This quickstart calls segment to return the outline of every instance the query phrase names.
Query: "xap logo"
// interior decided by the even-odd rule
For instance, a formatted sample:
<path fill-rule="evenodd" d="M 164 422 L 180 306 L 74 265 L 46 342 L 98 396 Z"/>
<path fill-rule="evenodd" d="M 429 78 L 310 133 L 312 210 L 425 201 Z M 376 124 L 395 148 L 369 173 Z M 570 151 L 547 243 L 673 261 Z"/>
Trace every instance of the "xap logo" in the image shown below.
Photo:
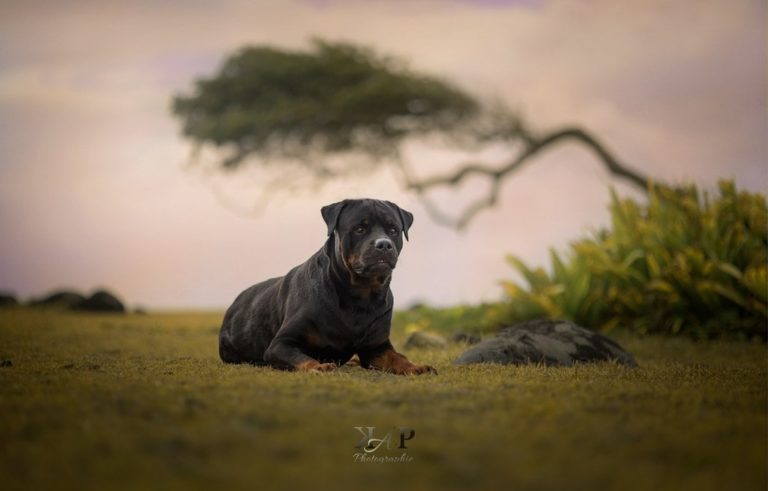
<path fill-rule="evenodd" d="M 407 449 L 404 441 L 413 439 L 415 436 L 415 430 L 405 427 L 396 427 L 387 432 L 385 436 L 381 438 L 374 438 L 375 427 L 355 427 L 363 436 L 355 447 L 362 450 L 367 453 L 372 453 L 378 450 L 386 442 L 386 449 L 390 449 L 392 444 L 392 434 L 394 430 L 398 430 L 399 442 L 398 449 Z"/>
<path fill-rule="evenodd" d="M 414 458 L 409 456 L 406 452 L 402 452 L 400 456 L 395 457 L 391 456 L 377 456 L 369 455 L 383 448 L 387 450 L 394 448 L 398 450 L 407 450 L 406 441 L 412 440 L 415 436 L 415 431 L 407 427 L 395 427 L 390 429 L 386 434 L 382 434 L 380 438 L 375 437 L 376 427 L 354 427 L 362 436 L 355 448 L 364 452 L 362 453 L 358 452 L 353 455 L 355 462 L 373 462 L 377 463 L 398 462 L 412 462 Z"/>

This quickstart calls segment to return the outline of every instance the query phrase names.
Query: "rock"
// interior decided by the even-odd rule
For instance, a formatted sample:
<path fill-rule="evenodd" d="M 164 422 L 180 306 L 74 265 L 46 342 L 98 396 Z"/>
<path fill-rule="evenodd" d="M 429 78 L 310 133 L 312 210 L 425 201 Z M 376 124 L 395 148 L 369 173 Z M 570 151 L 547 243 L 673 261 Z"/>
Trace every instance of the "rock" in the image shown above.
<path fill-rule="evenodd" d="M 467 333 L 463 332 L 457 332 L 451 337 L 451 341 L 457 343 L 465 343 L 471 345 L 477 344 L 481 341 L 481 337 L 476 334 Z"/>
<path fill-rule="evenodd" d="M 10 292 L 0 291 L 0 307 L 14 307 L 20 305 L 15 295 Z"/>
<path fill-rule="evenodd" d="M 84 301 L 85 297 L 79 293 L 68 290 L 58 290 L 60 291 L 55 291 L 41 298 L 33 299 L 29 302 L 30 306 L 39 307 L 48 307 L 70 309 Z"/>
<path fill-rule="evenodd" d="M 437 334 L 422 331 L 418 331 L 411 334 L 404 344 L 404 349 L 419 348 L 445 348 L 447 345 L 447 341 L 441 336 Z"/>
<path fill-rule="evenodd" d="M 42 298 L 34 299 L 29 302 L 30 306 L 58 308 L 69 310 L 104 312 L 125 312 L 125 308 L 122 302 L 115 296 L 111 293 L 102 289 L 94 292 L 90 297 L 86 297 L 74 291 L 66 290 L 55 291 Z"/>
<path fill-rule="evenodd" d="M 88 298 L 83 300 L 78 304 L 72 307 L 75 310 L 79 310 L 99 312 L 125 312 L 125 308 L 123 304 L 116 296 L 105 290 L 97 290 Z"/>
<path fill-rule="evenodd" d="M 462 354 L 454 362 L 455 366 L 479 363 L 521 364 L 540 363 L 551 366 L 569 366 L 579 363 L 613 360 L 631 367 L 637 367 L 634 358 L 616 343 L 608 338 L 567 321 L 534 320 L 501 329 L 495 337 L 480 342 Z"/>

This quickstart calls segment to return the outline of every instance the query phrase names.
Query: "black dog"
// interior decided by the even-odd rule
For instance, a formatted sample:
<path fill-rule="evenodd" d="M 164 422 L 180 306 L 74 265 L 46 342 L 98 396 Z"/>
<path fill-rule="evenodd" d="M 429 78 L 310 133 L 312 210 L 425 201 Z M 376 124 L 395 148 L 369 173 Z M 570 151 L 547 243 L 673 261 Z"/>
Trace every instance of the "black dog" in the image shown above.
<path fill-rule="evenodd" d="M 257 284 L 241 293 L 226 313 L 220 333 L 219 350 L 222 361 L 229 363 L 267 364 L 275 367 L 318 372 L 331 370 L 346 362 L 356 353 L 359 357 L 361 366 L 401 374 L 420 374 L 435 371 L 432 367 L 414 364 L 395 351 L 389 340 L 393 303 L 390 280 L 403 244 L 402 235 L 407 239 L 414 215 L 387 201 L 362 199 L 346 200 L 323 207 L 320 212 L 328 227 L 328 237 L 324 246 L 307 261 L 291 270 L 283 277 L 273 278 Z"/>

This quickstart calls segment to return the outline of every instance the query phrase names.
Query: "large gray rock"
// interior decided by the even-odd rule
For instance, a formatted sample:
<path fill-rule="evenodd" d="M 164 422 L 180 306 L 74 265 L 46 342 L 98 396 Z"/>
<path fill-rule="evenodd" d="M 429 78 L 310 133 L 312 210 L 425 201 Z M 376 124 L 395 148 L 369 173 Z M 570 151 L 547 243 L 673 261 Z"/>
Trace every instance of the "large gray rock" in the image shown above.
<path fill-rule="evenodd" d="M 480 342 L 462 354 L 454 362 L 455 366 L 479 363 L 520 364 L 540 363 L 551 366 L 569 366 L 580 363 L 612 360 L 633 367 L 637 366 L 634 358 L 616 343 L 607 337 L 588 330 L 568 321 L 534 320 L 501 329 L 495 337 Z"/>

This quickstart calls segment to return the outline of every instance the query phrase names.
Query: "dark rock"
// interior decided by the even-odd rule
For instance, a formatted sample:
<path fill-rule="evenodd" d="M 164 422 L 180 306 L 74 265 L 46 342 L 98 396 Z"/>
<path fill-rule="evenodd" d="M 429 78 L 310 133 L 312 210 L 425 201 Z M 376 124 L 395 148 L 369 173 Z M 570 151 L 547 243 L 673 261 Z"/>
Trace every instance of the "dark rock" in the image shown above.
<path fill-rule="evenodd" d="M 482 341 L 465 352 L 453 362 L 458 365 L 481 363 L 518 364 L 540 363 L 552 366 L 569 366 L 580 363 L 612 360 L 633 367 L 637 366 L 635 360 L 615 342 L 604 336 L 588 330 L 567 321 L 534 320 L 501 329 L 495 337 Z"/>
<path fill-rule="evenodd" d="M 14 294 L 4 291 L 0 291 L 0 307 L 14 307 L 19 305 L 18 301 Z"/>
<path fill-rule="evenodd" d="M 97 290 L 88 298 L 83 300 L 78 304 L 71 307 L 75 310 L 79 310 L 99 312 L 125 312 L 125 308 L 123 304 L 119 299 L 109 292 L 105 290 Z"/>
<path fill-rule="evenodd" d="M 467 333 L 463 332 L 457 332 L 451 337 L 451 341 L 458 343 L 464 343 L 472 345 L 479 343 L 481 341 L 481 337 L 476 334 Z"/>
<path fill-rule="evenodd" d="M 29 302 L 30 305 L 36 307 L 50 307 L 55 308 L 70 309 L 80 304 L 85 300 L 84 296 L 76 292 L 68 290 L 58 290 L 60 291 L 55 291 L 41 298 L 33 299 Z"/>
<path fill-rule="evenodd" d="M 437 334 L 422 331 L 418 331 L 411 334 L 404 344 L 404 349 L 419 348 L 445 348 L 447 345 L 447 341 L 441 336 Z"/>

